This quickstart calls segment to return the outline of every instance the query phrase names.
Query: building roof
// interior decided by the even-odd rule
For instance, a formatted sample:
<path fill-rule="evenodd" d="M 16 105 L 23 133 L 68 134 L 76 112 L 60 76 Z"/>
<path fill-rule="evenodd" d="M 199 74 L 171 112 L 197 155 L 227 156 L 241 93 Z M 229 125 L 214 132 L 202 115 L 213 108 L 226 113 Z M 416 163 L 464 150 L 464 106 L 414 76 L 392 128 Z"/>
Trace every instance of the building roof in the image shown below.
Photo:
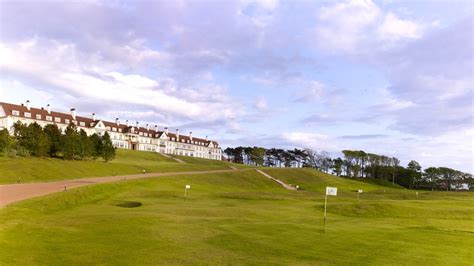
<path fill-rule="evenodd" d="M 77 120 L 77 125 L 82 127 L 93 128 L 101 121 L 106 127 L 121 129 L 123 133 L 131 133 L 133 127 L 133 134 L 146 134 L 150 137 L 155 138 L 160 138 L 166 131 L 156 131 L 153 129 L 148 129 L 144 127 L 134 126 L 113 122 L 97 119 L 93 119 L 88 117 L 78 116 L 76 115 L 74 120 L 71 113 L 68 114 L 54 111 L 48 112 L 48 110 L 44 108 L 36 108 L 32 107 L 28 108 L 25 104 L 18 105 L 2 102 L 0 104 L 7 116 L 13 115 L 13 111 L 18 111 L 19 113 L 18 117 L 29 118 L 42 121 L 56 123 L 62 123 L 67 124 L 66 119 L 71 123 Z M 191 137 L 188 135 L 179 135 L 179 141 L 177 141 L 177 135 L 173 133 L 168 133 L 167 135 L 168 139 L 176 142 L 191 143 Z M 207 146 L 211 143 L 217 147 L 219 147 L 217 142 L 200 138 L 192 137 L 192 144 Z M 26 117 L 24 113 L 30 113 L 32 117 Z M 55 121 L 55 118 L 59 118 L 60 122 Z M 51 117 L 51 120 L 47 120 L 47 117 Z M 82 121 L 85 126 L 80 125 Z M 36 118 L 38 114 L 40 117 Z"/>

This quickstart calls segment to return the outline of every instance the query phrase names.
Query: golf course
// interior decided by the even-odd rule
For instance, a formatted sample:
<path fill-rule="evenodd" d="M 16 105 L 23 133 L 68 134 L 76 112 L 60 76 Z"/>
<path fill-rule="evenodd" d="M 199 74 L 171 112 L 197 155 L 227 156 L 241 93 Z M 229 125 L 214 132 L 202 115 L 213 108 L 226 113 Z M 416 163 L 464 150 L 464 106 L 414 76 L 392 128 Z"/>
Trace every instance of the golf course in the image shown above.
<path fill-rule="evenodd" d="M 180 157 L 184 163 L 153 153 L 117 150 L 117 159 L 108 163 L 89 161 L 64 161 L 57 159 L 23 158 L 0 158 L 0 182 L 4 184 L 16 183 L 19 175 L 25 183 L 105 176 L 147 173 L 169 173 L 226 169 L 230 171 L 218 173 L 163 175 L 138 179 L 127 179 L 85 186 L 13 203 L 0 209 L 0 265 L 151 265 L 209 264 L 216 265 L 325 265 L 329 264 L 390 265 L 474 265 L 474 194 L 467 192 L 441 192 L 407 190 L 390 184 L 357 181 L 326 174 L 310 169 L 297 169 L 257 168 L 286 183 L 300 186 L 298 191 L 288 190 L 249 167 L 218 161 Z M 329 196 L 327 200 L 327 222 L 324 230 L 323 219 L 326 186 L 338 187 L 337 196 Z M 190 185 L 185 197 L 185 185 Z M 364 190 L 358 196 L 356 190 Z"/>

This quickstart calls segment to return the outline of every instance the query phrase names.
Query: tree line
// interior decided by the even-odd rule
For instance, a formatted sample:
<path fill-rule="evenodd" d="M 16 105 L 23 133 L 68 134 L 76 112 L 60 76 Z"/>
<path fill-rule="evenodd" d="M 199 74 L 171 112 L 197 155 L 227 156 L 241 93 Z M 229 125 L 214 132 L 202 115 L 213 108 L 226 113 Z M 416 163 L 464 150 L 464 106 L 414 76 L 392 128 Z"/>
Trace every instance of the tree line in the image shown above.
<path fill-rule="evenodd" d="M 56 124 L 49 124 L 42 128 L 38 123 L 24 124 L 19 121 L 13 125 L 13 136 L 10 135 L 7 129 L 0 130 L 0 153 L 7 156 L 22 156 L 51 157 L 62 158 L 68 160 L 80 160 L 101 158 L 106 162 L 115 159 L 115 149 L 109 135 L 106 131 L 102 137 L 95 133 L 90 136 L 82 129 L 78 130 L 75 124 L 70 123 L 63 133 Z"/>
<path fill-rule="evenodd" d="M 273 148 L 267 149 L 260 147 L 243 147 L 239 146 L 234 148 L 225 148 L 224 153 L 229 161 L 236 163 L 258 166 L 277 167 L 309 167 L 328 173 L 343 177 L 356 178 L 366 178 L 386 181 L 398 184 L 407 188 L 443 189 L 450 190 L 453 188 L 458 189 L 464 182 L 473 185 L 472 174 L 463 172 L 446 167 L 429 167 L 422 171 L 421 165 L 415 160 L 410 161 L 406 167 L 401 166 L 399 158 L 369 153 L 359 150 L 342 150 L 343 157 L 332 158 L 328 152 L 309 149 L 289 149 L 289 150 Z"/>

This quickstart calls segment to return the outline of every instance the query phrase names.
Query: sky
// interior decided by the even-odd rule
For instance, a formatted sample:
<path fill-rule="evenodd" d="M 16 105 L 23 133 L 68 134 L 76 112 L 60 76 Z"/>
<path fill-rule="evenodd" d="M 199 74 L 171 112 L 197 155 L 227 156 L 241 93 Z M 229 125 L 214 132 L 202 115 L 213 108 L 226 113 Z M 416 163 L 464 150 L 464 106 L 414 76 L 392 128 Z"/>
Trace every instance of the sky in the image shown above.
<path fill-rule="evenodd" d="M 423 167 L 444 166 L 474 173 L 473 39 L 474 9 L 471 1 L 424 0 L 406 1 L 389 0 L 313 1 L 244 0 L 236 1 L 84 1 L 80 2 L 54 1 L 27 1 L 17 2 L 0 0 L 0 100 L 19 104 L 29 99 L 35 108 L 51 104 L 53 110 L 66 111 L 75 107 L 79 115 L 90 116 L 94 111 L 99 118 L 112 121 L 116 118 L 180 130 L 181 134 L 192 131 L 194 136 L 207 136 L 220 143 L 222 147 L 255 146 L 286 148 L 308 148 L 328 151 L 334 156 L 341 156 L 341 150 L 354 149 L 396 157 L 405 165 L 411 160 L 417 160 Z"/>

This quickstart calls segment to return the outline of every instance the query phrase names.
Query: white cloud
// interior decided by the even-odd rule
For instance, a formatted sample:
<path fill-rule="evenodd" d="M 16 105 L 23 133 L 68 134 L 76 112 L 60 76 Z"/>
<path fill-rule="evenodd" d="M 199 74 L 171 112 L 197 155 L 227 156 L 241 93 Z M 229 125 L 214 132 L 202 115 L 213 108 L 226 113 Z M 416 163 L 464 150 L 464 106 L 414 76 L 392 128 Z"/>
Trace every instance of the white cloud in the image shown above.
<path fill-rule="evenodd" d="M 422 33 L 422 29 L 421 25 L 409 20 L 403 20 L 399 18 L 393 13 L 388 13 L 385 17 L 383 23 L 378 27 L 377 32 L 377 36 L 380 40 L 385 41 L 390 41 L 388 42 L 397 41 L 405 38 L 412 39 L 416 39 L 420 38 Z"/>
<path fill-rule="evenodd" d="M 39 42 L 33 41 L 22 42 L 23 45 L 11 44 L 0 44 L 0 70 L 14 77 L 18 77 L 28 80 L 34 84 L 42 84 L 46 87 L 53 88 L 55 92 L 60 98 L 65 93 L 94 100 L 140 106 L 159 112 L 174 116 L 178 119 L 189 119 L 197 121 L 210 121 L 224 118 L 231 120 L 235 118 L 237 113 L 219 86 L 205 86 L 201 89 L 184 88 L 184 94 L 181 88 L 177 88 L 175 82 L 167 82 L 171 87 L 161 88 L 160 80 L 150 78 L 140 74 L 126 74 L 114 70 L 121 68 L 114 63 L 85 56 L 79 52 L 73 44 L 50 41 Z M 124 57 L 135 54 L 132 50 L 131 54 L 125 52 Z M 120 108 L 119 104 L 116 108 Z"/>
<path fill-rule="evenodd" d="M 317 25 L 314 31 L 317 46 L 329 52 L 356 55 L 364 54 L 392 46 L 401 41 L 420 38 L 423 33 L 423 28 L 421 23 L 414 21 L 401 19 L 395 14 L 391 12 L 385 12 L 378 7 L 375 3 L 370 0 L 350 0 L 345 2 L 322 7 L 317 14 Z"/>

